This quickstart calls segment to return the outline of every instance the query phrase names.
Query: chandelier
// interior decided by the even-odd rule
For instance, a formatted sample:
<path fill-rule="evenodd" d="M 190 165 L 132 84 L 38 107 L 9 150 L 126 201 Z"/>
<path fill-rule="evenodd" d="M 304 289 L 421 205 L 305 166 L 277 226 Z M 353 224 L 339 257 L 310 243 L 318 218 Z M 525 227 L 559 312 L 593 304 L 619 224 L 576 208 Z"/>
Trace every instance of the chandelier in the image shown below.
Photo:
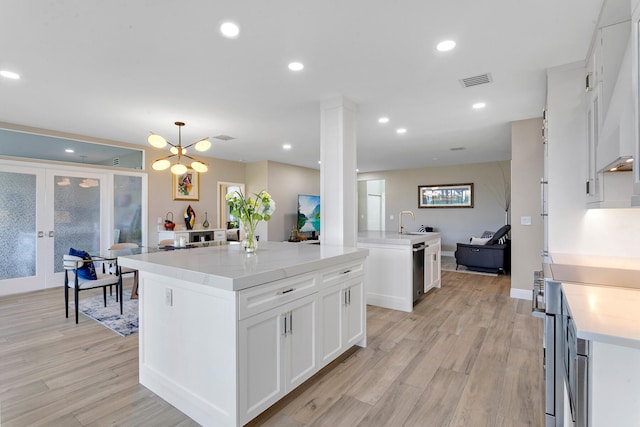
<path fill-rule="evenodd" d="M 208 167 L 205 163 L 187 155 L 187 149 L 193 146 L 196 151 L 202 152 L 208 150 L 211 146 L 211 142 L 206 138 L 202 139 L 187 146 L 183 147 L 181 143 L 181 128 L 186 124 L 182 122 L 174 122 L 179 130 L 179 139 L 177 145 L 171 143 L 161 136 L 152 132 L 148 139 L 149 144 L 156 148 L 164 148 L 167 144 L 171 145 L 170 151 L 171 155 L 157 159 L 153 162 L 152 167 L 155 170 L 164 170 L 171 166 L 171 172 L 176 175 L 181 175 L 187 172 L 187 166 L 181 163 L 181 159 L 184 157 L 191 160 L 190 166 L 197 172 L 208 172 Z M 177 156 L 177 161 L 172 167 L 170 159 Z"/>

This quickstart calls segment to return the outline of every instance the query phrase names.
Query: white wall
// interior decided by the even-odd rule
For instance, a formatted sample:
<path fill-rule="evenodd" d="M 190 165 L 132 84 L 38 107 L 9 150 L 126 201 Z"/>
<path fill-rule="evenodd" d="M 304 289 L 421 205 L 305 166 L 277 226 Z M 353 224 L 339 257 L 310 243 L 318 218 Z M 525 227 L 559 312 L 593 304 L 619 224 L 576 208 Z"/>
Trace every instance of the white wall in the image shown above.
<path fill-rule="evenodd" d="M 505 184 L 502 171 L 508 183 L 510 179 L 510 161 L 497 162 L 438 167 L 362 173 L 358 175 L 358 180 L 385 179 L 386 213 L 385 226 L 387 231 L 398 230 L 398 212 L 411 209 L 415 215 L 415 221 L 406 215 L 403 219 L 403 225 L 407 231 L 416 231 L 420 225 L 431 226 L 442 233 L 442 247 L 444 252 L 454 252 L 457 242 L 468 242 L 472 236 L 479 236 L 486 230 L 495 231 L 505 223 L 504 198 Z M 474 183 L 474 208 L 418 208 L 418 185 L 459 184 L 461 183 Z"/>
<path fill-rule="evenodd" d="M 147 158 L 146 170 L 148 174 L 149 198 L 149 228 L 149 237 L 148 242 L 149 246 L 157 246 L 157 218 L 160 217 L 164 221 L 167 212 L 172 212 L 177 228 L 185 229 L 184 216 L 184 211 L 190 204 L 196 214 L 196 221 L 195 228 L 200 228 L 207 212 L 207 217 L 212 229 L 218 224 L 218 181 L 235 182 L 245 182 L 245 163 L 210 158 L 206 158 L 209 168 L 208 172 L 199 174 L 199 182 L 200 188 L 198 201 L 180 201 L 172 199 L 172 175 L 169 170 L 157 171 L 151 168 L 152 161 L 158 157 L 159 150 L 143 147 L 147 151 L 146 160 Z"/>
<path fill-rule="evenodd" d="M 316 169 L 307 168 L 269 161 L 268 164 L 268 191 L 276 202 L 276 211 L 273 217 L 268 223 L 268 230 L 269 240 L 280 241 L 289 239 L 291 229 L 297 225 L 297 194 L 320 195 L 320 171 Z"/>
<path fill-rule="evenodd" d="M 549 192 L 549 249 L 551 253 L 566 253 L 630 257 L 640 257 L 640 209 L 587 209 L 585 201 L 585 184 L 587 172 L 586 98 L 584 90 L 585 69 L 582 64 L 570 64 L 548 70 L 548 94 L 547 99 L 549 115 L 548 128 L 549 144 L 548 148 Z"/>

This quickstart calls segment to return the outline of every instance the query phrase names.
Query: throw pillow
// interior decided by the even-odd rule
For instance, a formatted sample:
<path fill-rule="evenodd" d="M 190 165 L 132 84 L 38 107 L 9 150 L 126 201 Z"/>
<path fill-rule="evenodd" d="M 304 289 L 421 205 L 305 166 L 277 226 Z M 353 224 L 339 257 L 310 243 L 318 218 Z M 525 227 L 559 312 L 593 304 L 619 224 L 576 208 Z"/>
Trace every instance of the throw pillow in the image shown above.
<path fill-rule="evenodd" d="M 88 261 L 89 262 L 84 262 L 82 267 L 78 269 L 76 273 L 79 278 L 87 280 L 97 280 L 97 276 L 93 262 L 91 257 L 86 251 L 82 251 L 71 248 L 69 250 L 69 255 L 76 256 Z"/>
<path fill-rule="evenodd" d="M 487 243 L 491 238 L 473 237 L 472 236 L 470 244 L 473 245 L 486 245 Z"/>

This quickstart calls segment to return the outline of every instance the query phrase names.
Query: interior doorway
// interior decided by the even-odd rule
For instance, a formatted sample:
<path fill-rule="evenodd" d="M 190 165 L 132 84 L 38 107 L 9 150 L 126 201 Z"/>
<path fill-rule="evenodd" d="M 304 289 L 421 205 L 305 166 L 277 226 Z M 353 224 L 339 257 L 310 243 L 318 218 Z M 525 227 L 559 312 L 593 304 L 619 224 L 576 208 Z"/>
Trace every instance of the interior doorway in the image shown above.
<path fill-rule="evenodd" d="M 222 182 L 218 182 L 218 193 L 219 197 L 218 204 L 218 227 L 226 229 L 233 228 L 239 228 L 238 219 L 233 217 L 230 213 L 226 200 L 226 195 L 238 191 L 245 195 L 245 187 L 244 183 Z"/>
<path fill-rule="evenodd" d="M 358 182 L 358 231 L 385 231 L 385 180 L 369 180 Z"/>

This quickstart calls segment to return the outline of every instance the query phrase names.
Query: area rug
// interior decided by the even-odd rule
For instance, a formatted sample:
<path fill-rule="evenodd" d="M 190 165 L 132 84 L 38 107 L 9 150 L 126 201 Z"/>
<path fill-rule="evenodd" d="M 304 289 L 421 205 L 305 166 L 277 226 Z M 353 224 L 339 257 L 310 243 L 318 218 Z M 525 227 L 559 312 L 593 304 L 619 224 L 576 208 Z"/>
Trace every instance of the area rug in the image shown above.
<path fill-rule="evenodd" d="M 497 276 L 497 273 L 492 273 L 480 272 L 467 269 L 467 267 L 460 265 L 456 270 L 456 262 L 455 257 L 449 256 L 441 256 L 441 271 L 450 271 L 471 274 L 493 276 Z"/>
<path fill-rule="evenodd" d="M 138 299 L 130 299 L 131 292 L 127 290 L 123 290 L 123 315 L 120 314 L 120 304 L 116 301 L 115 294 L 107 297 L 107 305 L 105 308 L 102 294 L 83 298 L 80 292 L 79 312 L 94 320 L 122 336 L 127 336 L 138 332 Z"/>

